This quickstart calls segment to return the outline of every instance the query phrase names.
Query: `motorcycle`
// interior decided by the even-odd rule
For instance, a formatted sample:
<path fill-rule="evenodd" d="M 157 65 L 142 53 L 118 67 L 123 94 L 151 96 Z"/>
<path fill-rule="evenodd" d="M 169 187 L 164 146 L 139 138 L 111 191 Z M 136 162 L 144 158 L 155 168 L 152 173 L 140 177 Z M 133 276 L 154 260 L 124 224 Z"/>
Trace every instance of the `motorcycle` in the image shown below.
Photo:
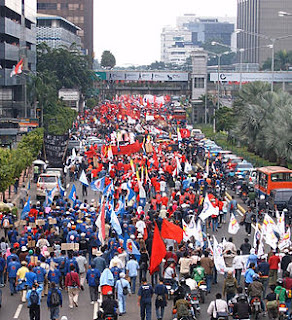
<path fill-rule="evenodd" d="M 252 314 L 253 314 L 255 319 L 257 320 L 259 318 L 259 314 L 260 314 L 262 310 L 261 309 L 261 301 L 259 297 L 255 297 L 251 300 L 251 304 Z"/>
<path fill-rule="evenodd" d="M 279 320 L 285 320 L 289 318 L 289 315 L 287 313 L 288 309 L 285 303 L 281 302 L 279 305 L 278 310 L 278 316 Z"/>
<path fill-rule="evenodd" d="M 200 313 L 199 296 L 199 295 L 197 291 L 193 291 L 189 294 L 187 294 L 186 299 L 188 301 L 189 301 L 191 308 L 191 312 L 195 320 Z"/>
<path fill-rule="evenodd" d="M 104 315 L 104 320 L 114 320 L 115 318 L 115 316 L 111 314 L 106 314 L 108 315 Z"/>
<path fill-rule="evenodd" d="M 203 304 L 204 302 L 205 304 L 205 299 L 207 292 L 207 287 L 206 282 L 205 280 L 201 280 L 198 284 L 199 296 L 199 302 Z"/>
<path fill-rule="evenodd" d="M 191 312 L 189 315 L 185 315 L 178 318 L 177 315 L 177 309 L 173 309 L 172 314 L 173 312 L 173 320 L 195 320 L 196 318 L 197 317 L 193 317 L 191 314 Z"/>
<path fill-rule="evenodd" d="M 166 287 L 167 291 L 167 297 L 169 301 L 173 296 L 175 291 L 175 289 L 177 286 L 176 282 L 173 279 L 173 281 L 169 279 L 165 279 L 163 282 Z"/>

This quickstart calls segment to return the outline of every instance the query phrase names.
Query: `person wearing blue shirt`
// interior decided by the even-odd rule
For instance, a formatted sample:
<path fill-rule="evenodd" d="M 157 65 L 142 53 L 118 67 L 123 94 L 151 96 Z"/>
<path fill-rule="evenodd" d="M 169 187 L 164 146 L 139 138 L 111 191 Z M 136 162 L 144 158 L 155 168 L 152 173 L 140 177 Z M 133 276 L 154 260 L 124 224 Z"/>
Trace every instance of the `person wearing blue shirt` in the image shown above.
<path fill-rule="evenodd" d="M 151 318 L 152 298 L 153 293 L 153 289 L 151 285 L 147 284 L 147 281 L 144 277 L 142 280 L 142 286 L 139 288 L 138 293 L 138 304 L 140 307 L 140 312 L 141 320 L 144 320 L 145 318 L 145 312 L 146 314 L 146 320 L 150 320 Z"/>
<path fill-rule="evenodd" d="M 6 262 L 4 258 L 0 255 L 0 287 L 4 285 L 4 273 L 6 266 Z"/>
<path fill-rule="evenodd" d="M 253 276 L 255 273 L 255 265 L 254 263 L 250 263 L 249 267 L 245 273 L 244 278 L 245 276 L 245 281 L 247 288 L 249 284 L 253 282 Z"/>
<path fill-rule="evenodd" d="M 117 267 L 117 262 L 114 262 L 113 265 L 112 269 L 111 267 L 110 270 L 112 273 L 114 277 L 115 283 L 120 279 L 120 276 L 119 276 L 122 271 L 121 269 Z"/>
<path fill-rule="evenodd" d="M 30 320 L 40 320 L 40 312 L 41 296 L 43 288 L 40 284 L 40 287 L 36 282 L 34 285 L 33 283 L 32 289 L 28 290 L 26 296 L 28 303 L 29 312 Z M 34 291 L 35 293 L 36 291 L 38 298 L 37 304 L 32 304 L 32 295 L 35 295 Z"/>
<path fill-rule="evenodd" d="M 131 255 L 129 260 L 126 265 L 127 274 L 130 278 L 131 280 L 131 284 L 132 294 L 135 294 L 136 284 L 136 278 L 138 273 L 139 265 L 137 261 L 136 260 L 134 255 Z"/>
<path fill-rule="evenodd" d="M 16 281 L 17 273 L 18 269 L 22 266 L 21 265 L 18 261 L 17 262 L 15 257 L 13 257 L 11 262 L 8 263 L 7 268 L 7 272 L 8 276 L 9 284 L 11 295 L 15 294 L 17 292 L 16 289 Z"/>
<path fill-rule="evenodd" d="M 253 247 L 250 251 L 250 254 L 248 258 L 246 266 L 248 267 L 251 263 L 254 263 L 256 268 L 257 266 L 257 262 L 258 258 L 256 254 L 255 255 L 255 250 Z"/>
<path fill-rule="evenodd" d="M 100 277 L 101 275 L 98 269 L 94 268 L 94 264 L 91 264 L 91 265 L 87 272 L 86 277 L 89 288 L 90 294 L 91 304 L 94 304 L 95 300 L 96 302 L 98 298 L 98 289 Z"/>
<path fill-rule="evenodd" d="M 68 252 L 68 259 L 66 259 L 65 268 L 65 273 L 66 275 L 69 271 L 70 273 L 70 265 L 73 265 L 74 266 L 77 273 L 79 273 L 79 267 L 75 257 L 73 257 L 71 252 Z"/>
<path fill-rule="evenodd" d="M 51 283 L 51 288 L 48 293 L 47 301 L 47 305 L 50 310 L 50 319 L 53 320 L 59 319 L 59 315 L 60 307 L 62 307 L 62 296 L 61 291 L 57 288 L 56 287 L 56 283 L 54 282 Z M 55 303 L 52 302 L 52 295 L 53 295 L 57 294 L 56 298 L 60 301 L 58 303 L 55 299 Z"/>
<path fill-rule="evenodd" d="M 154 294 L 155 293 L 156 294 L 155 305 L 157 319 L 163 319 L 164 311 L 165 308 L 167 304 L 167 289 L 165 285 L 163 283 L 163 279 L 160 279 L 159 282 L 160 283 L 156 285 Z"/>
<path fill-rule="evenodd" d="M 119 275 L 119 279 L 120 278 L 116 283 L 115 287 L 116 289 L 119 307 L 120 316 L 126 313 L 126 294 L 125 296 L 123 290 L 125 287 L 129 294 L 131 293 L 131 290 L 129 282 L 125 279 L 125 273 L 121 272 Z"/>
<path fill-rule="evenodd" d="M 61 273 L 57 268 L 53 268 L 55 269 L 49 271 L 48 276 L 48 281 L 51 282 L 55 282 L 53 283 L 58 284 L 60 283 Z"/>
<path fill-rule="evenodd" d="M 17 262 L 20 262 L 19 258 L 15 253 L 16 250 L 14 249 L 16 248 L 12 248 L 10 249 L 11 255 L 10 254 L 7 258 L 7 264 L 9 264 L 13 259 L 14 257 Z"/>
<path fill-rule="evenodd" d="M 28 266 L 29 272 L 27 272 L 25 276 L 26 280 L 26 283 L 29 289 L 31 289 L 34 283 L 37 283 L 37 276 L 33 271 L 33 266 L 31 265 Z"/>
<path fill-rule="evenodd" d="M 45 280 L 46 272 L 46 270 L 44 268 L 40 267 L 40 261 L 38 261 L 37 265 L 33 270 L 33 271 L 36 275 L 37 276 L 37 280 L 38 284 L 43 284 Z"/>

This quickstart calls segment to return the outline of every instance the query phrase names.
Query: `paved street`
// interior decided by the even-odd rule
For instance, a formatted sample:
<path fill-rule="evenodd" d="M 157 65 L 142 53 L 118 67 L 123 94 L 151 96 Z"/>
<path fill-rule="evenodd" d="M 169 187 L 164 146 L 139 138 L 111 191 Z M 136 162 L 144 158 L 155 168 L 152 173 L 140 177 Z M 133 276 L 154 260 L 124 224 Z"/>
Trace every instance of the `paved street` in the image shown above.
<path fill-rule="evenodd" d="M 89 290 L 86 284 L 84 291 L 80 293 L 79 300 L 79 307 L 72 310 L 68 306 L 68 294 L 63 290 L 63 307 L 60 314 L 68 316 L 68 320 L 93 319 L 93 316 L 98 306 L 90 305 Z M 16 319 L 25 320 L 29 319 L 27 304 L 21 304 L 19 295 L 11 296 L 7 287 L 3 288 L 3 299 L 2 308 L 0 312 L 1 319 Z M 127 305 L 127 314 L 120 318 L 132 320 L 140 319 L 139 312 L 139 308 L 137 304 L 137 295 L 128 296 Z M 214 297 L 215 294 L 222 291 L 223 275 L 218 275 L 218 284 L 212 288 L 212 293 L 207 296 L 206 303 L 201 306 L 201 314 L 200 318 L 206 320 L 206 310 L 209 303 Z M 241 227 L 237 235 L 233 237 L 237 248 L 241 245 L 246 235 L 244 231 L 244 227 Z M 218 241 L 222 238 L 231 236 L 227 233 L 228 224 L 224 224 L 215 234 Z M 46 304 L 46 297 L 42 299 L 41 315 L 41 319 L 49 319 L 49 311 Z M 169 301 L 168 306 L 167 306 L 164 319 L 168 320 L 172 318 L 172 301 Z M 88 188 L 88 197 L 84 198 L 89 200 L 97 198 L 97 194 Z M 35 193 L 36 185 L 32 182 L 30 193 L 33 202 L 35 202 Z M 77 190 L 77 195 L 82 198 L 81 184 L 77 181 L 75 183 Z M 66 188 L 67 196 L 71 189 L 72 183 L 68 183 Z M 153 302 L 153 314 L 152 319 L 156 319 L 155 311 Z M 251 240 L 253 239 L 253 232 L 252 230 Z M 207 231 L 212 234 L 210 230 Z"/>

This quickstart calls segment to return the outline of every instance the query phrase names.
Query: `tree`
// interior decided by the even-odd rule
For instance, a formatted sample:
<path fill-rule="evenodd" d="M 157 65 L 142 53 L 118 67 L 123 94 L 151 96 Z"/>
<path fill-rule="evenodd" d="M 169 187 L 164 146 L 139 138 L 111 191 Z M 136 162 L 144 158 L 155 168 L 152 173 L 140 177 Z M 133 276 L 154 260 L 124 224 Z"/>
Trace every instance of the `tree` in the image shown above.
<path fill-rule="evenodd" d="M 217 131 L 227 131 L 231 130 L 234 126 L 234 114 L 233 109 L 232 109 L 225 106 L 221 107 L 215 112 L 216 126 Z"/>
<path fill-rule="evenodd" d="M 110 51 L 106 50 L 104 51 L 103 51 L 101 59 L 101 66 L 107 69 L 112 69 L 116 64 L 116 60 L 114 56 Z"/>
<path fill-rule="evenodd" d="M 292 51 L 290 51 L 283 50 L 275 53 L 274 66 L 274 70 L 277 71 L 284 70 L 282 71 L 287 71 L 292 64 Z M 267 60 L 263 62 L 262 69 L 265 70 L 271 70 L 272 59 L 270 58 L 267 59 Z"/>

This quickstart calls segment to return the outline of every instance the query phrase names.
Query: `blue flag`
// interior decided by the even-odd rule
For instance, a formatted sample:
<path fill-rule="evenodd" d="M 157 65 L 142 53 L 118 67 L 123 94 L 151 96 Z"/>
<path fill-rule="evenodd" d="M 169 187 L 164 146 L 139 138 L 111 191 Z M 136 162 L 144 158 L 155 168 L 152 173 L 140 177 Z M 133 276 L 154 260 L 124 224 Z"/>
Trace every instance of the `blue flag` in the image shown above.
<path fill-rule="evenodd" d="M 109 195 L 112 195 L 113 197 L 114 192 L 114 188 L 113 183 L 112 181 L 109 185 L 104 188 L 103 195 L 107 197 L 109 197 Z"/>
<path fill-rule="evenodd" d="M 76 188 L 74 184 L 73 184 L 68 198 L 72 200 L 73 202 L 74 204 L 77 198 L 76 193 Z"/>
<path fill-rule="evenodd" d="M 58 179 L 58 186 L 60 193 L 60 195 L 63 199 L 65 192 L 65 188 L 63 188 L 59 177 Z"/>
<path fill-rule="evenodd" d="M 115 230 L 118 235 L 121 235 L 122 234 L 122 230 L 120 224 L 120 223 L 116 214 L 113 209 L 112 211 L 111 209 L 111 220 L 110 220 L 112 228 Z"/>
<path fill-rule="evenodd" d="M 98 191 L 103 192 L 105 184 L 105 176 L 103 177 L 92 182 L 91 182 L 90 186 L 93 191 Z"/>
<path fill-rule="evenodd" d="M 30 195 L 25 205 L 24 206 L 24 207 L 21 213 L 21 220 L 24 220 L 26 216 L 27 216 L 29 211 L 30 211 L 30 200 L 31 198 Z"/>
<path fill-rule="evenodd" d="M 127 189 L 129 190 L 128 197 L 128 201 L 131 201 L 135 196 L 136 195 L 132 188 L 130 188 L 130 187 L 127 183 Z"/>
<path fill-rule="evenodd" d="M 118 207 L 116 211 L 117 215 L 119 214 L 123 216 L 123 215 L 125 211 L 125 199 L 121 194 L 118 202 Z"/>

